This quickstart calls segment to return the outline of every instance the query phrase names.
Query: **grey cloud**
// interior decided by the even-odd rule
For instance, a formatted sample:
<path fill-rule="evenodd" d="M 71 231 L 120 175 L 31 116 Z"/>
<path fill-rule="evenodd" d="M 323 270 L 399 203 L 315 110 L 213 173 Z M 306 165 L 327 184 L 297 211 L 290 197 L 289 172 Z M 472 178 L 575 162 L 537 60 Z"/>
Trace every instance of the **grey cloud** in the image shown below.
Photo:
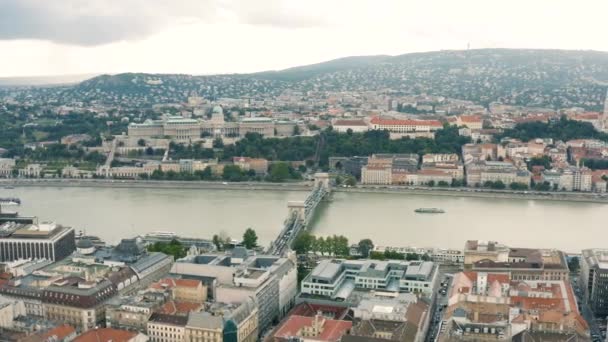
<path fill-rule="evenodd" d="M 323 24 L 316 13 L 305 14 L 286 5 L 292 0 L 268 0 L 263 1 L 241 0 L 63 0 L 0 0 L 0 40 L 29 39 L 45 40 L 65 44 L 92 46 L 126 40 L 138 40 L 159 32 L 180 19 L 194 19 L 208 22 L 218 20 L 220 11 L 231 13 L 242 23 L 256 25 L 285 27 L 289 28 L 318 26 Z"/>

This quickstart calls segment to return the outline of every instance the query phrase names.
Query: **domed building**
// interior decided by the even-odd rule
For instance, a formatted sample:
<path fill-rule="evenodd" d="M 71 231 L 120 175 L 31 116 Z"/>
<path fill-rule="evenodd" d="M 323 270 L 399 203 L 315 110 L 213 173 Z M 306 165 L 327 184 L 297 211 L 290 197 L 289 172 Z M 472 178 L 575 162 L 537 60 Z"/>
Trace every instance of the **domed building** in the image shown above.
<path fill-rule="evenodd" d="M 95 247 L 93 243 L 88 239 L 81 239 L 76 243 L 77 252 L 83 255 L 90 255 L 94 253 L 96 248 Z"/>
<path fill-rule="evenodd" d="M 211 122 L 214 124 L 223 124 L 225 123 L 223 110 L 221 106 L 215 106 L 212 111 Z"/>

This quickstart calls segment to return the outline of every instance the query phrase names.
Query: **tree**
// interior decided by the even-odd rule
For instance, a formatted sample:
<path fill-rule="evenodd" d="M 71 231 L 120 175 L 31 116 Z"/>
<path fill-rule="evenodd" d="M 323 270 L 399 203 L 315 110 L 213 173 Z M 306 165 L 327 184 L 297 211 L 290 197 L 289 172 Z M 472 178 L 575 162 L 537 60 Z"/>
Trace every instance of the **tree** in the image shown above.
<path fill-rule="evenodd" d="M 409 261 L 413 261 L 420 260 L 420 255 L 416 253 L 407 253 L 405 256 L 405 260 Z"/>
<path fill-rule="evenodd" d="M 169 243 L 163 242 L 157 242 L 153 244 L 148 246 L 148 251 L 153 252 L 161 252 L 172 256 L 176 259 L 182 258 L 186 256 L 186 250 L 184 246 L 180 242 L 173 238 Z"/>
<path fill-rule="evenodd" d="M 322 237 L 318 237 L 317 240 L 318 247 L 321 254 L 323 256 L 326 254 L 324 253 L 329 253 L 330 247 L 329 249 L 328 242 Z"/>
<path fill-rule="evenodd" d="M 433 187 L 435 185 L 435 181 L 434 180 L 430 180 L 427 184 L 429 187 Z"/>
<path fill-rule="evenodd" d="M 220 235 L 214 234 L 212 240 L 213 244 L 215 245 L 218 251 L 221 251 L 223 248 L 223 243 L 219 236 Z"/>
<path fill-rule="evenodd" d="M 269 180 L 273 182 L 282 182 L 288 179 L 290 175 L 289 167 L 287 163 L 281 162 L 273 164 L 270 168 L 270 173 Z"/>
<path fill-rule="evenodd" d="M 298 254 L 307 254 L 312 249 L 313 241 L 314 237 L 307 231 L 303 231 L 298 234 L 293 243 L 293 248 L 296 252 Z"/>
<path fill-rule="evenodd" d="M 243 172 L 241 168 L 237 165 L 225 165 L 223 171 L 222 175 L 222 179 L 233 182 L 238 182 L 243 180 Z"/>
<path fill-rule="evenodd" d="M 356 181 L 355 177 L 351 176 L 348 176 L 345 181 L 344 184 L 348 186 L 356 186 Z"/>
<path fill-rule="evenodd" d="M 575 273 L 576 273 L 579 271 L 580 267 L 579 258 L 576 256 L 573 257 L 569 259 L 571 260 L 568 261 L 568 265 L 570 272 Z"/>
<path fill-rule="evenodd" d="M 359 249 L 359 250 L 364 258 L 368 258 L 370 253 L 373 249 L 374 245 L 371 239 L 363 239 L 358 243 Z"/>
<path fill-rule="evenodd" d="M 223 141 L 221 137 L 218 137 L 214 139 L 212 144 L 213 148 L 223 148 L 224 146 L 224 145 Z"/>
<path fill-rule="evenodd" d="M 301 131 L 300 133 L 300 129 L 298 125 L 296 124 L 293 129 L 293 135 L 295 136 L 300 135 Z"/>
<path fill-rule="evenodd" d="M 438 183 L 438 186 L 443 187 L 448 187 L 450 184 L 448 182 L 441 180 L 443 181 L 439 181 Z"/>
<path fill-rule="evenodd" d="M 146 145 L 146 141 L 143 139 L 139 139 L 137 142 L 138 146 L 142 147 Z"/>
<path fill-rule="evenodd" d="M 550 169 L 552 160 L 549 156 L 544 155 L 540 157 L 534 157 L 530 159 L 527 163 L 527 167 L 531 172 L 533 168 L 535 166 L 541 166 L 545 169 Z"/>
<path fill-rule="evenodd" d="M 257 242 L 258 238 L 256 232 L 251 228 L 247 228 L 243 236 L 243 245 L 248 249 L 252 249 L 256 247 L 257 247 Z"/>
<path fill-rule="evenodd" d="M 337 236 L 334 235 L 333 240 L 334 250 L 334 254 L 336 255 L 345 257 L 349 255 L 349 246 L 348 239 L 344 236 L 343 235 Z"/>
<path fill-rule="evenodd" d="M 509 188 L 512 190 L 526 190 L 528 189 L 528 185 L 524 183 L 515 182 L 511 182 L 513 183 L 510 183 Z"/>
<path fill-rule="evenodd" d="M 495 189 L 505 189 L 506 187 L 506 186 L 502 181 L 498 180 L 494 183 L 494 184 L 492 188 Z"/>

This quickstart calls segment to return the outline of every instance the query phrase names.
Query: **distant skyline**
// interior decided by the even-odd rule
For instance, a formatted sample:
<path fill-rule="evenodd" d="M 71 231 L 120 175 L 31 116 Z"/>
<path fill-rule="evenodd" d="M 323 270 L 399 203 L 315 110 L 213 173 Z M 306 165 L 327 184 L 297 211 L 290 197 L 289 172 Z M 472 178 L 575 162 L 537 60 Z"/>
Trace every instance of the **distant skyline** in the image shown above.
<path fill-rule="evenodd" d="M 184 0 L 180 1 L 164 0 L 0 0 L 0 77 L 133 72 L 202 74 L 241 73 L 282 69 L 350 56 L 373 55 L 397 55 L 412 52 L 490 48 L 570 49 L 608 51 L 606 15 L 608 3 L 603 0 L 582 0 L 574 2 L 566 0 L 514 0 L 501 2 L 482 0 L 411 0 L 332 0 Z"/>

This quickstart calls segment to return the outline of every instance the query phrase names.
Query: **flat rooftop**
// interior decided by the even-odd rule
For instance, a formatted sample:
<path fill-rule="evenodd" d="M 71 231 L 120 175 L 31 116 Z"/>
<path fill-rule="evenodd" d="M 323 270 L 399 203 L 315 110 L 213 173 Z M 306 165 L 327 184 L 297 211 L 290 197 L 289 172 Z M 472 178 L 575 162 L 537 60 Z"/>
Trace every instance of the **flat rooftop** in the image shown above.
<path fill-rule="evenodd" d="M 65 227 L 52 222 L 44 222 L 37 224 L 24 224 L 12 222 L 6 222 L 0 226 L 0 239 L 21 238 L 42 239 L 49 238 L 69 229 L 69 227 Z"/>
<path fill-rule="evenodd" d="M 341 271 L 342 267 L 342 261 L 338 260 L 332 260 L 326 259 L 321 261 L 319 265 L 314 268 L 311 274 L 312 277 L 319 278 L 327 280 L 331 280 Z"/>

